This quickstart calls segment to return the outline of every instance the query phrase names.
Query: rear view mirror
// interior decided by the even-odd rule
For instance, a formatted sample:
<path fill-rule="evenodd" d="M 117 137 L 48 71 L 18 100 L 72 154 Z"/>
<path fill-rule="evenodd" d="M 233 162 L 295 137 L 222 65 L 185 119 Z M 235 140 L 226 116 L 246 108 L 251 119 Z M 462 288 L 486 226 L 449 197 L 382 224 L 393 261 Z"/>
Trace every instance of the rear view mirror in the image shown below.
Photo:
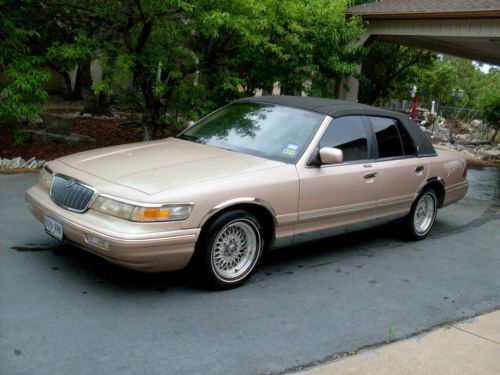
<path fill-rule="evenodd" d="M 319 150 L 321 164 L 335 164 L 342 163 L 343 161 L 343 153 L 341 149 L 328 147 L 324 147 Z"/>

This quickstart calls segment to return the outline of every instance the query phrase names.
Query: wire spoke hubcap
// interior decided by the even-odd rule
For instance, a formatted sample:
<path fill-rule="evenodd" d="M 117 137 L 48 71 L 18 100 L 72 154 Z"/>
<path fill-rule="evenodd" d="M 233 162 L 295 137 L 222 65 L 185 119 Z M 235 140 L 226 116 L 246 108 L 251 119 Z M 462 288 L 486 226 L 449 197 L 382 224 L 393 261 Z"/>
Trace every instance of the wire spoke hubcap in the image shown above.
<path fill-rule="evenodd" d="M 254 225 L 250 221 L 244 220 L 237 220 L 228 224 L 220 231 L 215 240 L 212 251 L 212 264 L 215 272 L 220 276 L 226 279 L 235 279 L 246 273 L 253 267 L 258 253 L 257 251 L 260 244 L 260 238 Z"/>
<path fill-rule="evenodd" d="M 424 234 L 429 231 L 433 223 L 435 214 L 436 206 L 436 202 L 432 194 L 427 193 L 420 199 L 415 210 L 414 217 L 415 231 L 420 235 Z"/>

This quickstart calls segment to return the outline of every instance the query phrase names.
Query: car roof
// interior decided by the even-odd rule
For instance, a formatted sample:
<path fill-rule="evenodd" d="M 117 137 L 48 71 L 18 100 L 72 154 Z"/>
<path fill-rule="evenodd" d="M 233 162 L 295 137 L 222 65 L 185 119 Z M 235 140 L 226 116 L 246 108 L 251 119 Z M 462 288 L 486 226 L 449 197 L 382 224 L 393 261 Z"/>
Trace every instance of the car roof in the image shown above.
<path fill-rule="evenodd" d="M 250 97 L 237 100 L 235 102 L 251 102 L 256 103 L 280 105 L 312 111 L 333 117 L 339 117 L 349 115 L 367 115 L 397 118 L 404 126 L 412 138 L 417 148 L 419 156 L 436 155 L 436 151 L 427 137 L 422 131 L 417 124 L 410 120 L 408 114 L 383 109 L 363 104 L 339 100 L 313 97 L 291 96 L 261 96 L 259 97 Z"/>
<path fill-rule="evenodd" d="M 345 113 L 371 113 L 391 115 L 392 116 L 397 115 L 401 115 L 400 113 L 389 111 L 363 104 L 340 100 L 314 97 L 292 96 L 262 96 L 258 97 L 248 97 L 237 101 L 264 103 L 288 106 L 316 112 L 334 117 L 336 117 Z"/>

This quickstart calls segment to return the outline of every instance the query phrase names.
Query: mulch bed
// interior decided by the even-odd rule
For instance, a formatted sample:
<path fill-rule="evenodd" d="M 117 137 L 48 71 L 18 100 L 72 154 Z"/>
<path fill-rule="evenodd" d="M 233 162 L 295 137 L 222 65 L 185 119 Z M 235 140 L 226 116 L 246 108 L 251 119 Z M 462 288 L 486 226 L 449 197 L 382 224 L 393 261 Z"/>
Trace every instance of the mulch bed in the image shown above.
<path fill-rule="evenodd" d="M 141 128 L 128 127 L 118 126 L 121 124 L 130 121 L 130 118 L 120 118 L 120 119 L 101 117 L 87 117 L 79 116 L 74 119 L 73 132 L 91 137 L 97 141 L 93 142 L 81 142 L 70 144 L 33 144 L 27 143 L 14 145 L 12 133 L 9 128 L 0 127 L 0 158 L 7 158 L 11 159 L 20 156 L 26 160 L 34 157 L 38 160 L 52 160 L 67 155 L 87 150 L 109 146 L 137 142 L 143 140 L 143 133 Z M 74 110 L 56 109 L 49 112 L 74 112 Z M 43 123 L 28 128 L 30 129 L 43 129 Z M 46 116 L 42 115 L 42 119 Z"/>

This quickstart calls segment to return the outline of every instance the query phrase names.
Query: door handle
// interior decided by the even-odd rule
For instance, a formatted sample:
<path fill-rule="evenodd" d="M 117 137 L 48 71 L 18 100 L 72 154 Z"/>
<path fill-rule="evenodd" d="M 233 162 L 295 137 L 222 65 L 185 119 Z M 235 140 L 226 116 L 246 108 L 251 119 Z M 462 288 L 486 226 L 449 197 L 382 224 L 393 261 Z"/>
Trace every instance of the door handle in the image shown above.
<path fill-rule="evenodd" d="M 368 172 L 370 173 L 366 173 L 364 176 L 365 179 L 369 179 L 372 178 L 377 177 L 378 173 L 376 172 Z"/>
<path fill-rule="evenodd" d="M 418 172 L 416 173 L 420 172 L 424 170 L 424 166 L 418 166 L 415 168 L 415 172 Z"/>

